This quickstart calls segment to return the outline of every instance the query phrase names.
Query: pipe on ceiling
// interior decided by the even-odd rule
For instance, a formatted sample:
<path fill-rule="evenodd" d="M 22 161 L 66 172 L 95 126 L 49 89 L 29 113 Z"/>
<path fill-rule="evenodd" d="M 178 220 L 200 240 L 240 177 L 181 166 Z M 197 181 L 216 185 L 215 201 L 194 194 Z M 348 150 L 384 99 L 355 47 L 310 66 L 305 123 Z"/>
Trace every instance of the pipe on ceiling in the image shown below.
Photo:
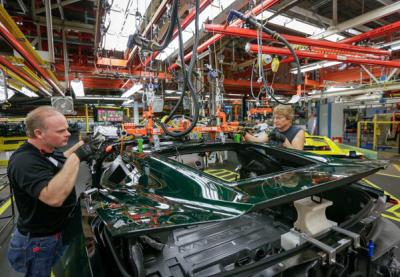
<path fill-rule="evenodd" d="M 40 73 L 40 74 L 50 85 L 57 93 L 63 96 L 65 96 L 64 92 L 61 89 L 41 66 L 24 48 L 18 41 L 7 29 L 1 22 L 0 24 L 0 33 L 9 44 L 31 65 L 34 69 Z"/>
<path fill-rule="evenodd" d="M 45 4 L 46 14 L 46 20 L 47 38 L 48 50 L 50 58 L 50 62 L 53 63 L 55 62 L 54 47 L 53 33 L 52 14 L 51 7 L 50 9 L 51 4 L 51 0 L 44 0 Z"/>
<path fill-rule="evenodd" d="M 321 47 L 335 49 L 352 52 L 363 53 L 378 55 L 383 55 L 388 56 L 392 53 L 386 50 L 378 49 L 367 47 L 357 46 L 334 42 L 322 40 L 311 39 L 297 36 L 289 35 L 280 35 L 291 43 L 299 44 L 304 45 Z M 225 35 L 237 36 L 242 37 L 253 39 L 257 39 L 257 31 L 238 27 L 210 24 L 204 24 L 203 26 L 206 31 L 211 33 L 215 33 Z M 266 40 L 273 40 L 272 36 L 262 33 L 262 38 Z"/>
<path fill-rule="evenodd" d="M 299 58 L 309 58 L 317 60 L 325 60 L 338 61 L 346 63 L 365 64 L 378 65 L 388 67 L 400 67 L 400 61 L 376 60 L 370 59 L 366 59 L 355 57 L 350 56 L 333 54 L 325 53 L 318 53 L 307 51 L 299 50 L 295 50 L 295 52 Z M 272 47 L 266 46 L 261 46 L 261 52 L 265 54 L 291 55 L 290 51 L 285 48 Z M 258 53 L 259 46 L 257 44 L 253 44 L 247 43 L 245 48 L 247 52 L 254 53 Z"/>
<path fill-rule="evenodd" d="M 10 62 L 3 56 L 0 56 L 0 64 L 4 66 L 16 74 L 20 77 L 25 81 L 32 85 L 32 86 L 36 88 L 45 96 L 51 96 L 51 93 L 49 92 L 44 88 L 37 82 L 33 80 L 26 74 L 19 69 Z"/>
<path fill-rule="evenodd" d="M 399 29 L 400 29 L 400 20 L 395 22 L 369 31 L 349 38 L 340 41 L 340 43 L 342 43 L 351 44 L 355 42 L 361 41 L 366 39 L 370 39 L 389 34 Z"/>

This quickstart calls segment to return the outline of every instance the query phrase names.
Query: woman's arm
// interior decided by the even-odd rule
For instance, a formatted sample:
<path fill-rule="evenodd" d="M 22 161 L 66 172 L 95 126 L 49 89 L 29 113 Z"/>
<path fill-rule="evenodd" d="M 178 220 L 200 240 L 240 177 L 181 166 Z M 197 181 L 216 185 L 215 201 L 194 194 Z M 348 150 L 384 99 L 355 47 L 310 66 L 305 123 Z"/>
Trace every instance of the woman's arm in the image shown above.
<path fill-rule="evenodd" d="M 263 143 L 267 143 L 268 141 L 268 137 L 267 133 L 264 132 L 258 136 L 254 136 L 248 133 L 246 133 L 244 137 L 246 141 L 250 142 Z"/>

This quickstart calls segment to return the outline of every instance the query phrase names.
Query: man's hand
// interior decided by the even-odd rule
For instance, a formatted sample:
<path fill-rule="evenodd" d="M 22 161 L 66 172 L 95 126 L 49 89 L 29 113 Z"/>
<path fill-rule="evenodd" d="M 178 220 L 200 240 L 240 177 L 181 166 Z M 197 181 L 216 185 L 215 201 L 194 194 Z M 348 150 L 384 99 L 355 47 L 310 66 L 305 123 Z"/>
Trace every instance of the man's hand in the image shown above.
<path fill-rule="evenodd" d="M 284 143 L 286 139 L 286 136 L 275 130 L 276 131 L 272 131 L 269 135 L 269 140 L 271 141 L 275 141 L 280 143 Z"/>
<path fill-rule="evenodd" d="M 82 145 L 74 152 L 77 156 L 81 162 L 90 160 L 91 157 L 94 156 L 95 152 L 95 150 L 91 143 L 85 143 Z"/>

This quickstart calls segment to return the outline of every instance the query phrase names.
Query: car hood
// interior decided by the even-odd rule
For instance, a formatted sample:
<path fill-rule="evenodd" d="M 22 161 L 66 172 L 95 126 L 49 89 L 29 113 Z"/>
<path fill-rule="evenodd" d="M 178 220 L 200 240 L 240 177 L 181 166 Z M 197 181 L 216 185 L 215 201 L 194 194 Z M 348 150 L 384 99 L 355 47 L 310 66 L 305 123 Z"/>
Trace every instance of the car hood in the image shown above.
<path fill-rule="evenodd" d="M 200 172 L 171 163 L 167 159 L 151 155 L 144 157 L 142 161 L 148 172 L 136 186 L 121 185 L 111 188 L 99 190 L 90 197 L 97 214 L 103 221 L 113 236 L 124 235 L 136 235 L 164 229 L 223 220 L 234 218 L 246 213 L 257 211 L 276 205 L 293 201 L 321 192 L 349 184 L 368 176 L 385 167 L 386 163 L 381 161 L 333 159 L 318 157 L 311 154 L 307 158 L 318 159 L 314 164 L 293 170 L 246 180 L 235 183 L 225 183 L 211 178 Z"/>

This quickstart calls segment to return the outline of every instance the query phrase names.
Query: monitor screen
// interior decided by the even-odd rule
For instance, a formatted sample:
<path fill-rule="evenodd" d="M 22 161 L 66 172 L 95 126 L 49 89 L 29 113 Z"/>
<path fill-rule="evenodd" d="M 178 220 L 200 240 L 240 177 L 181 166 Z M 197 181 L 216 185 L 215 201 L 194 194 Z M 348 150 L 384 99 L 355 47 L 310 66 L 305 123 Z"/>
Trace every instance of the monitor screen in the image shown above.
<path fill-rule="evenodd" d="M 123 110 L 114 109 L 98 108 L 96 110 L 95 117 L 96 115 L 95 120 L 99 122 L 122 122 L 123 120 Z"/>

